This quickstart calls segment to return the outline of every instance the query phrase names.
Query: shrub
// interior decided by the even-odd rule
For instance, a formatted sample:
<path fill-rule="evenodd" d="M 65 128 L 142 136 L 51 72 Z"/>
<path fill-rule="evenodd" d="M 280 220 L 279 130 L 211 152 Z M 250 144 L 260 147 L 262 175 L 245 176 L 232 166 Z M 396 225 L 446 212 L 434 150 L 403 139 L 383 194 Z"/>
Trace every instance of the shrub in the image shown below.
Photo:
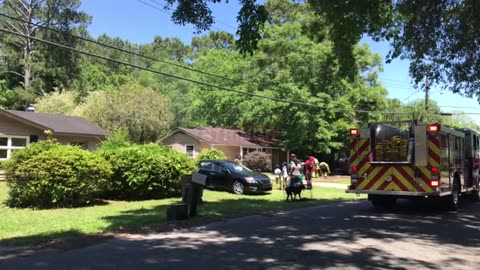
<path fill-rule="evenodd" d="M 217 160 L 223 160 L 227 159 L 224 153 L 221 151 L 214 149 L 205 149 L 201 151 L 196 158 L 196 163 L 197 165 L 200 160 L 208 159 Z"/>
<path fill-rule="evenodd" d="M 162 147 L 155 144 L 148 144 L 146 145 L 133 145 L 126 147 L 120 147 L 116 149 L 100 149 L 99 153 L 107 159 L 112 164 L 113 172 L 112 179 L 108 188 L 104 195 L 106 198 L 134 200 L 143 199 L 156 199 L 179 196 L 181 191 L 180 175 L 190 174 L 196 170 L 192 160 L 186 155 L 171 149 Z"/>
<path fill-rule="evenodd" d="M 268 154 L 264 152 L 258 151 L 254 151 L 246 155 L 243 161 L 243 164 L 253 170 L 261 172 L 269 172 L 272 170 L 271 163 L 271 155 Z"/>
<path fill-rule="evenodd" d="M 4 164 L 9 192 L 8 205 L 15 207 L 50 208 L 57 207 L 74 207 L 88 205 L 100 194 L 107 184 L 112 173 L 110 164 L 101 157 L 75 146 L 60 145 L 53 141 L 47 141 L 34 144 L 14 154 L 12 158 Z"/>
<path fill-rule="evenodd" d="M 113 151 L 122 147 L 127 147 L 132 146 L 132 144 L 129 138 L 129 136 L 128 131 L 124 130 L 118 130 L 107 137 L 107 139 L 103 141 L 99 150 L 100 151 Z"/>

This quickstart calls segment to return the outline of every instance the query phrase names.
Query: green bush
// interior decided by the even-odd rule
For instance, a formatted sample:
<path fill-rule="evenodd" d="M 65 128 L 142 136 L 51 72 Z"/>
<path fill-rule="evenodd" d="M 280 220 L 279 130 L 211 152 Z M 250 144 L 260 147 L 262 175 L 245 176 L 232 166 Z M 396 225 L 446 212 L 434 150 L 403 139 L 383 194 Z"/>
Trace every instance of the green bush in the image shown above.
<path fill-rule="evenodd" d="M 75 146 L 61 145 L 54 141 L 47 141 L 34 144 L 14 154 L 4 165 L 9 193 L 9 198 L 7 202 L 10 206 L 18 207 L 48 208 L 61 207 L 74 207 L 88 205 L 103 191 L 109 181 L 112 171 L 109 163 L 99 156 Z"/>
<path fill-rule="evenodd" d="M 155 144 L 148 144 L 146 145 L 133 145 L 126 147 L 100 149 L 99 153 L 104 157 L 112 164 L 113 172 L 112 179 L 108 188 L 104 195 L 106 198 L 113 199 L 139 200 L 140 199 L 158 199 L 179 196 L 181 191 L 180 175 L 190 174 L 196 170 L 193 161 L 186 155 L 171 149 L 162 147 Z"/>
<path fill-rule="evenodd" d="M 246 155 L 244 159 L 243 160 L 243 165 L 247 166 L 249 168 L 255 171 L 262 172 L 270 172 L 272 171 L 272 167 L 271 165 L 272 161 L 271 159 L 271 155 L 264 152 L 258 151 L 253 151 Z"/>
<path fill-rule="evenodd" d="M 200 160 L 210 159 L 215 160 L 223 160 L 227 159 L 224 153 L 221 151 L 214 149 L 204 149 L 197 155 L 196 159 L 196 163 L 197 165 Z"/>

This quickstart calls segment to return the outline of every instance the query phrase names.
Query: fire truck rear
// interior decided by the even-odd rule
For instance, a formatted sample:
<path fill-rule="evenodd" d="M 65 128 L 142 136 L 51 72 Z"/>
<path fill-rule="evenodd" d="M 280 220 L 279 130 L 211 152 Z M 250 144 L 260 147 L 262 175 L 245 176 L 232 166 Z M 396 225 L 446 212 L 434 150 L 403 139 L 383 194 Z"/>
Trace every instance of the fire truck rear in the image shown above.
<path fill-rule="evenodd" d="M 397 198 L 404 197 L 444 197 L 450 209 L 459 209 L 461 201 L 461 196 L 467 194 L 478 200 L 479 196 L 480 134 L 470 129 L 456 130 L 436 123 L 432 124 L 426 124 L 415 121 L 372 123 L 366 127 L 350 130 L 351 140 L 350 148 L 351 184 L 347 189 L 347 193 L 368 194 L 368 199 L 377 207 L 389 207 L 394 205 Z"/>

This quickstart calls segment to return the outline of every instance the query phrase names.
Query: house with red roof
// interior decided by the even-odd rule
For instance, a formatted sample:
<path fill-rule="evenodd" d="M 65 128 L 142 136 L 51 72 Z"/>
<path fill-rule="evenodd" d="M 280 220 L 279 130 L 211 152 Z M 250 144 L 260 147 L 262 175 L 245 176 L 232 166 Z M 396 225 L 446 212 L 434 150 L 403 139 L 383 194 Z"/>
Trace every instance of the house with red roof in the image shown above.
<path fill-rule="evenodd" d="M 272 156 L 272 167 L 285 161 L 287 161 L 288 155 L 287 151 L 283 150 L 278 146 L 279 140 L 270 134 L 255 132 L 248 132 L 241 130 L 220 128 L 208 127 L 193 128 L 195 129 L 185 128 L 179 128 L 163 139 L 163 144 L 169 146 L 178 151 L 188 154 L 193 158 L 204 149 L 216 149 L 225 153 L 228 159 L 233 160 L 238 156 L 243 159 L 245 155 L 256 150 L 266 152 Z"/>

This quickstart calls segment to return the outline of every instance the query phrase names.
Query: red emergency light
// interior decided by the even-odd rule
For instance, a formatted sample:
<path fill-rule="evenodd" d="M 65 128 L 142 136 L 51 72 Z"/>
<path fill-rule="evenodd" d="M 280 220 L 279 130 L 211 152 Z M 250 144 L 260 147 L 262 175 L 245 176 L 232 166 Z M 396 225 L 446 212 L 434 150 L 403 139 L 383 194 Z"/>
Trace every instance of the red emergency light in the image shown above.
<path fill-rule="evenodd" d="M 427 129 L 428 133 L 435 134 L 439 132 L 440 132 L 440 124 L 436 123 L 434 124 L 430 124 Z"/>
<path fill-rule="evenodd" d="M 358 171 L 358 167 L 357 166 L 353 166 L 351 169 L 352 172 L 357 172 Z"/>
<path fill-rule="evenodd" d="M 432 167 L 431 170 L 431 172 L 436 173 L 438 173 L 439 170 L 438 167 Z"/>
<path fill-rule="evenodd" d="M 431 180 L 430 182 L 430 186 L 434 187 L 438 187 L 439 185 L 439 180 Z"/>
<path fill-rule="evenodd" d="M 359 130 L 354 128 L 350 129 L 350 135 L 353 136 L 358 136 L 359 134 Z"/>

